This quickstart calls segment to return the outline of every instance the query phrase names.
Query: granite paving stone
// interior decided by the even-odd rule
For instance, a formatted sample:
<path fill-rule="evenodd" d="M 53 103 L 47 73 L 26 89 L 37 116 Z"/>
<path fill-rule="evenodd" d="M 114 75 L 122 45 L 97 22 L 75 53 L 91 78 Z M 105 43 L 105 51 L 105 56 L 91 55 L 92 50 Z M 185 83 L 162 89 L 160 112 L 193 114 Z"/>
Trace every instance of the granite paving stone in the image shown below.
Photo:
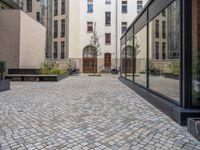
<path fill-rule="evenodd" d="M 187 132 L 186 128 L 179 125 L 131 90 L 118 80 L 118 76 L 104 75 L 101 77 L 90 77 L 86 75 L 81 75 L 67 78 L 59 82 L 11 82 L 11 90 L 0 93 L 0 150 L 7 150 L 11 149 L 22 150 L 55 150 L 59 149 L 66 150 L 129 150 L 174 150 L 178 149 L 185 150 L 200 150 L 200 143 Z"/>

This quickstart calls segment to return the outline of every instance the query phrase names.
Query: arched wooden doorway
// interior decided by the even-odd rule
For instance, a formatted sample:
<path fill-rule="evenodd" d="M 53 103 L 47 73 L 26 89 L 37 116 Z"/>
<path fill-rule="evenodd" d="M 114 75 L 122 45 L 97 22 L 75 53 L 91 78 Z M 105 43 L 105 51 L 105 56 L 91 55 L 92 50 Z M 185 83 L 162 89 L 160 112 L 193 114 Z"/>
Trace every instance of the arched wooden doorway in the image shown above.
<path fill-rule="evenodd" d="M 97 58 L 93 58 L 92 53 L 92 46 L 86 46 L 83 50 L 83 73 L 97 73 Z"/>
<path fill-rule="evenodd" d="M 104 62 L 105 70 L 110 70 L 111 68 L 111 53 L 105 53 L 104 56 Z"/>

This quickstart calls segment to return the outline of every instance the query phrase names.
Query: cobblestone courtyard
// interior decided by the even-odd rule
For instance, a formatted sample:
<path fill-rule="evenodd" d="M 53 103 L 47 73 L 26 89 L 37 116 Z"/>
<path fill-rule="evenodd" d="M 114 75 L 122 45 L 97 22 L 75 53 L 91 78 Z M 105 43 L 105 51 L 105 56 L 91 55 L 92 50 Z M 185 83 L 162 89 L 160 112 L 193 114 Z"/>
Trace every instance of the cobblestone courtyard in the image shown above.
<path fill-rule="evenodd" d="M 70 77 L 57 83 L 19 82 L 13 82 L 11 85 L 12 90 L 6 92 L 0 93 L 0 149 L 6 150 L 11 149 L 28 149 L 32 150 L 39 149 L 62 149 L 77 150 L 81 149 L 85 150 L 90 149 L 100 150 L 102 149 L 123 150 L 132 149 L 130 150 L 145 149 L 167 149 L 171 150 L 180 149 L 187 149 L 189 150 L 200 149 L 200 143 L 191 136 L 188 132 L 155 108 L 140 97 L 120 82 L 118 80 L 117 76 L 110 76 L 96 77 L 81 76 L 77 77 Z"/>

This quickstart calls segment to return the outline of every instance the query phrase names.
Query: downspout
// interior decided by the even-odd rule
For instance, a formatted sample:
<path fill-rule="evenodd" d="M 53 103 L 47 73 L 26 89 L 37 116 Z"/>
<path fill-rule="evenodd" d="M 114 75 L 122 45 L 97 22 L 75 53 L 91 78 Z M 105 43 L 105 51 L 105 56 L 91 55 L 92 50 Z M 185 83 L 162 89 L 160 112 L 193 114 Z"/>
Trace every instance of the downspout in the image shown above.
<path fill-rule="evenodd" d="M 116 65 L 116 68 L 118 68 L 118 0 L 116 0 L 116 51 L 115 49 L 116 57 L 116 63 L 115 61 Z"/>

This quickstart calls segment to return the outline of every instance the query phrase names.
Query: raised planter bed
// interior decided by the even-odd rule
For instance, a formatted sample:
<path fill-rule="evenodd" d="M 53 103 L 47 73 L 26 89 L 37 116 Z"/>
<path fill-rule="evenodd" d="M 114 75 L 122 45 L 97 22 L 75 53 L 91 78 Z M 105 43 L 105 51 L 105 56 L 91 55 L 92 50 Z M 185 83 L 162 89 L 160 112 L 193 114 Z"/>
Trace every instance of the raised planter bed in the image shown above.
<path fill-rule="evenodd" d="M 200 118 L 189 118 L 188 121 L 188 131 L 196 138 L 200 141 Z"/>
<path fill-rule="evenodd" d="M 41 75 L 37 74 L 33 75 L 23 74 L 10 74 L 5 76 L 6 79 L 10 79 L 12 81 L 36 81 L 40 82 L 45 81 L 51 81 L 56 82 L 68 77 L 68 75 L 67 74 L 57 75 Z"/>
<path fill-rule="evenodd" d="M 10 89 L 10 80 L 0 80 L 0 92 L 5 91 Z"/>

